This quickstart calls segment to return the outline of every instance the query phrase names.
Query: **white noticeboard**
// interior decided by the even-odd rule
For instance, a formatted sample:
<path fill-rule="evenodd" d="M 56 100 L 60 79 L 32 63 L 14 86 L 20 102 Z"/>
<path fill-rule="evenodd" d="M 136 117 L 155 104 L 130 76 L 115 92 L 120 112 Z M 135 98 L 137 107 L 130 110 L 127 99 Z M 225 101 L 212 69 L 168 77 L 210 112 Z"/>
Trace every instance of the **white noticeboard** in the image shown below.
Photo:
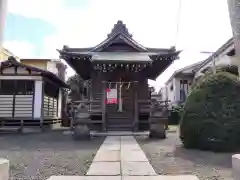
<path fill-rule="evenodd" d="M 117 102 L 117 89 L 107 89 L 107 104 L 116 104 Z"/>

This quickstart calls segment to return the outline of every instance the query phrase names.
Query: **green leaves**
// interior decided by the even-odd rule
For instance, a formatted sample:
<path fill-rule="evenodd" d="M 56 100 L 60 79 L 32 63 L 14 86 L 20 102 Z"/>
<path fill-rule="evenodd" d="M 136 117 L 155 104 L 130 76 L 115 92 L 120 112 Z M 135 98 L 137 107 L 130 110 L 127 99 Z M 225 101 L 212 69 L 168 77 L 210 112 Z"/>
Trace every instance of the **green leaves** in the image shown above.
<path fill-rule="evenodd" d="M 194 148 L 205 149 L 217 151 L 229 150 L 231 148 L 240 147 L 240 92 L 240 83 L 235 75 L 233 75 L 227 72 L 218 72 L 215 74 L 209 74 L 203 77 L 195 86 L 190 94 L 187 99 L 183 110 L 182 117 L 180 125 L 180 136 L 184 146 Z"/>
<path fill-rule="evenodd" d="M 86 82 L 78 75 L 76 74 L 72 76 L 67 80 L 67 84 L 70 86 L 71 90 L 69 94 L 70 99 L 75 100 L 79 100 L 83 97 L 81 95 L 83 94 L 84 88 L 85 86 L 86 88 Z"/>

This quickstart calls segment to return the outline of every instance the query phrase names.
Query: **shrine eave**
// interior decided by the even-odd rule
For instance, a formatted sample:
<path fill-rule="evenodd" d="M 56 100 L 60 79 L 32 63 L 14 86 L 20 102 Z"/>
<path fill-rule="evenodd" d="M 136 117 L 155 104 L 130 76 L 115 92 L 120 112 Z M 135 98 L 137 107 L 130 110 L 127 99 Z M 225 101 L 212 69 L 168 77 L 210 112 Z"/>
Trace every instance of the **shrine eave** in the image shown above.
<path fill-rule="evenodd" d="M 154 59 L 154 60 L 151 65 L 146 68 L 145 68 L 144 72 L 147 76 L 148 78 L 152 80 L 156 80 L 157 77 L 162 73 L 177 59 L 179 59 L 179 55 L 181 51 L 175 51 L 175 52 L 163 55 L 152 55 L 151 58 Z"/>
<path fill-rule="evenodd" d="M 139 62 L 137 63 L 145 62 L 149 63 L 150 62 L 160 59 L 160 60 L 168 58 L 173 59 L 180 53 L 180 51 L 170 52 L 159 53 L 155 52 L 70 52 L 62 50 L 58 50 L 60 54 L 60 57 L 66 60 L 68 59 L 72 59 L 77 61 L 82 60 L 89 60 L 92 62 L 107 62 L 109 63 L 110 61 L 115 62 Z"/>
<path fill-rule="evenodd" d="M 94 53 L 93 48 L 94 50 L 94 47 L 80 48 L 71 48 L 67 46 L 64 46 L 62 50 L 58 50 L 58 51 L 62 51 L 75 54 L 81 53 L 79 54 L 90 53 L 90 52 Z M 175 52 L 175 51 L 174 47 L 170 48 L 151 48 L 147 47 L 144 49 L 148 50 L 143 53 L 152 53 L 163 54 Z"/>
<path fill-rule="evenodd" d="M 60 53 L 61 58 L 62 58 L 84 79 L 90 79 L 90 72 L 94 70 L 93 66 L 95 66 L 92 64 L 119 64 L 119 63 L 123 64 L 127 63 L 128 64 L 149 64 L 142 70 L 146 77 L 150 79 L 154 80 L 164 71 L 171 65 L 174 60 L 178 59 L 178 56 L 181 51 L 177 51 L 170 53 L 161 54 L 155 53 L 137 53 L 103 52 L 96 52 L 98 53 L 92 52 L 73 53 L 63 51 L 59 51 Z"/>

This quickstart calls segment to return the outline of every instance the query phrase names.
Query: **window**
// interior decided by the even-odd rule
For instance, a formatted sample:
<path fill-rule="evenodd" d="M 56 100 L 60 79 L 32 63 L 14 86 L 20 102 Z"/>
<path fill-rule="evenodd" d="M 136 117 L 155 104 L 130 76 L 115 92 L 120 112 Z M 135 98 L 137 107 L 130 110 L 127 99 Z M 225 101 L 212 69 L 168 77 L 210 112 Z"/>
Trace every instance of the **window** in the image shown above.
<path fill-rule="evenodd" d="M 21 95 L 29 95 L 33 94 L 34 85 L 34 81 L 18 80 L 16 80 L 16 84 L 17 90 L 16 94 Z"/>
<path fill-rule="evenodd" d="M 0 83 L 0 94 L 5 95 L 13 95 L 15 92 L 15 81 L 13 80 L 1 80 Z"/>
<path fill-rule="evenodd" d="M 48 82 L 46 82 L 44 86 L 44 91 L 47 96 L 57 98 L 58 97 L 58 93 L 59 91 L 58 87 L 57 87 L 53 85 Z"/>
<path fill-rule="evenodd" d="M 180 99 L 181 101 L 185 101 L 186 98 L 188 93 L 188 85 L 189 87 L 188 82 L 187 80 L 180 80 L 180 93 L 179 91 L 180 95 Z"/>
<path fill-rule="evenodd" d="M 33 94 L 34 85 L 34 81 L 26 80 L 1 80 L 0 83 L 0 94 L 7 95 L 11 95 L 15 94 L 20 95 L 26 95 Z"/>
<path fill-rule="evenodd" d="M 173 83 L 170 87 L 170 91 L 173 91 Z"/>

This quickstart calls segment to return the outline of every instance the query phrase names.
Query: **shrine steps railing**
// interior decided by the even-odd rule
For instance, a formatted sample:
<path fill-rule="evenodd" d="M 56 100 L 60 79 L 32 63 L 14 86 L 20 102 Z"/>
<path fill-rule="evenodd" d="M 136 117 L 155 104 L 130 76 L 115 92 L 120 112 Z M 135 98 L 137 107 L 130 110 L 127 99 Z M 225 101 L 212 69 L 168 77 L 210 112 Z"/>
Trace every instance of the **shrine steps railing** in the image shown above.
<path fill-rule="evenodd" d="M 158 111 L 161 111 L 158 109 L 168 109 L 168 105 L 169 101 L 161 101 L 154 99 L 152 100 L 138 100 L 138 119 L 139 129 L 148 129 L 149 123 L 149 118 L 150 118 L 155 115 L 152 115 Z M 106 128 L 106 117 L 107 119 L 106 113 L 104 113 L 102 108 L 103 104 L 103 103 L 100 98 L 99 100 L 89 100 L 73 101 L 72 104 L 72 112 L 74 112 L 79 105 L 83 104 L 88 106 L 86 114 L 87 113 L 91 114 L 90 115 L 89 124 L 95 124 L 101 127 L 103 124 Z M 158 115 L 158 119 L 166 119 L 166 117 L 165 116 L 159 117 Z M 158 104 L 158 108 L 154 108 L 154 104 Z M 71 115 L 74 116 L 74 113 Z M 71 121 L 71 125 L 72 127 L 72 123 Z M 74 118 L 75 117 L 71 118 L 74 119 Z"/>

